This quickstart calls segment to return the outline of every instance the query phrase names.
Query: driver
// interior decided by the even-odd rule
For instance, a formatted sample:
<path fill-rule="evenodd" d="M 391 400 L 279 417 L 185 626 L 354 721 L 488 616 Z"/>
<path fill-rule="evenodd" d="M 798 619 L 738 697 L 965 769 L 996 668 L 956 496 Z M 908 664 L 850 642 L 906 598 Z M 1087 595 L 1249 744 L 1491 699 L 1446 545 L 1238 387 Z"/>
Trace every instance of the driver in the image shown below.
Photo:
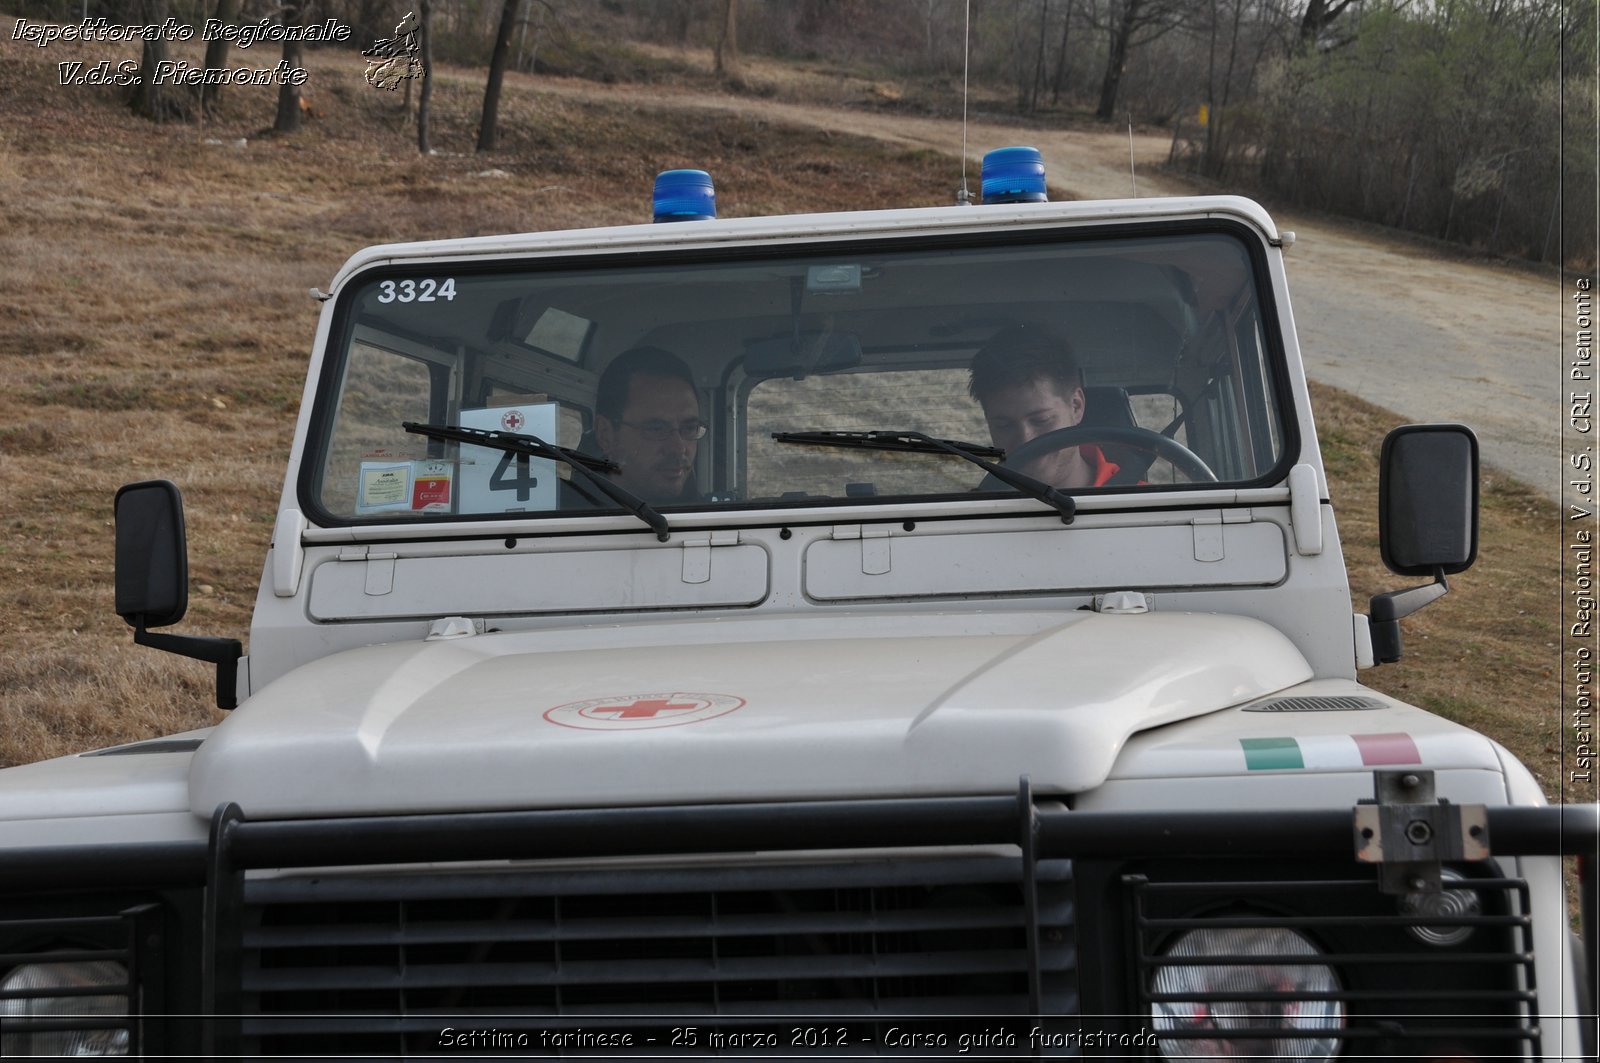
<path fill-rule="evenodd" d="M 1045 331 L 1014 328 L 1000 333 L 975 354 L 970 371 L 969 392 L 982 407 L 994 445 L 1010 453 L 1031 440 L 1055 430 L 1079 425 L 1086 409 L 1081 373 L 1066 341 Z M 1096 445 L 1086 444 L 1052 450 L 1015 469 L 1058 489 L 1103 486 L 1120 471 Z"/>
<path fill-rule="evenodd" d="M 659 504 L 692 503 L 699 499 L 694 480 L 694 468 L 699 442 L 707 430 L 700 418 L 699 398 L 690 369 L 680 358 L 662 348 L 644 346 L 625 351 L 609 363 L 598 381 L 594 427 L 595 439 L 604 455 L 621 467 L 615 478 L 618 485 L 648 502 Z"/>

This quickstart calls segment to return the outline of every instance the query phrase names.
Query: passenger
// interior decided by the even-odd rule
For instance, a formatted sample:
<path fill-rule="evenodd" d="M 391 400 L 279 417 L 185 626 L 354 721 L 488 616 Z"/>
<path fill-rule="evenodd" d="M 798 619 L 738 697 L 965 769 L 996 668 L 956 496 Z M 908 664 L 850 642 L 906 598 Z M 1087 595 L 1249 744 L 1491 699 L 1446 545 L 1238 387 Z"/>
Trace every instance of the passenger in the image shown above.
<path fill-rule="evenodd" d="M 619 486 L 653 504 L 693 503 L 699 499 L 694 479 L 694 466 L 699 442 L 707 430 L 700 418 L 699 400 L 690 369 L 680 358 L 662 348 L 644 346 L 625 351 L 609 363 L 598 381 L 594 435 L 601 453 L 621 468 L 613 477 Z"/>
<path fill-rule="evenodd" d="M 1045 331 L 1011 328 L 996 336 L 975 355 L 970 369 L 969 392 L 982 406 L 993 444 L 1010 454 L 1029 441 L 1047 433 L 1080 424 L 1086 407 L 1081 372 L 1066 341 Z M 1060 489 L 1103 486 L 1120 471 L 1118 465 L 1108 460 L 1097 445 L 1085 444 L 1046 451 L 1015 470 Z"/>

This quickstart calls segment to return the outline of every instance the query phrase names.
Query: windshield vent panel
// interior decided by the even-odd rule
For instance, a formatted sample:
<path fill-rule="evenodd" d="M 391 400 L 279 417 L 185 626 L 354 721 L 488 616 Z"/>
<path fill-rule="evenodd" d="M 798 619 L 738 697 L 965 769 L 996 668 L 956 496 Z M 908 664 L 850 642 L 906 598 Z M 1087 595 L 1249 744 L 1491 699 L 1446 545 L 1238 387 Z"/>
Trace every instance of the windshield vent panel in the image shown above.
<path fill-rule="evenodd" d="M 1312 712 L 1377 710 L 1383 707 L 1384 703 L 1374 698 L 1361 696 L 1325 696 L 1279 697 L 1256 705 L 1246 707 L 1241 711 L 1252 712 Z"/>

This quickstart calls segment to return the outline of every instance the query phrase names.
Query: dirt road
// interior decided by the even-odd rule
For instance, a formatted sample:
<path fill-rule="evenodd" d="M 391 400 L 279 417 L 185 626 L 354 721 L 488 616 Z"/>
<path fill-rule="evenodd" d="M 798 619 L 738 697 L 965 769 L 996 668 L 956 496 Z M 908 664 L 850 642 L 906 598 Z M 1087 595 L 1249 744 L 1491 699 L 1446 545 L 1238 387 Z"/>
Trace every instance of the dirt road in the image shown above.
<path fill-rule="evenodd" d="M 1412 245 L 1331 222 L 1277 212 L 1278 225 L 1298 236 L 1286 258 L 1297 328 L 1309 376 L 1396 412 L 1407 421 L 1464 421 L 1479 432 L 1484 461 L 1557 500 L 1562 482 L 1561 443 L 1563 371 L 1561 325 L 1564 306 L 1558 278 L 1436 255 Z M 968 156 L 976 160 L 988 148 L 1016 144 L 1037 145 L 1045 157 L 1052 185 L 1068 189 L 1077 199 L 1184 193 L 1189 190 L 1154 170 L 1168 156 L 1168 139 L 1140 134 L 1133 141 L 1134 179 L 1130 179 L 1128 133 L 1030 129 L 975 119 L 967 129 Z M 819 107 L 650 86 L 650 102 L 734 112 L 960 154 L 962 139 L 959 121 Z M 605 87 L 589 82 L 541 82 L 545 91 L 640 97 L 639 86 Z M 969 186 L 977 189 L 978 164 L 969 166 Z"/>

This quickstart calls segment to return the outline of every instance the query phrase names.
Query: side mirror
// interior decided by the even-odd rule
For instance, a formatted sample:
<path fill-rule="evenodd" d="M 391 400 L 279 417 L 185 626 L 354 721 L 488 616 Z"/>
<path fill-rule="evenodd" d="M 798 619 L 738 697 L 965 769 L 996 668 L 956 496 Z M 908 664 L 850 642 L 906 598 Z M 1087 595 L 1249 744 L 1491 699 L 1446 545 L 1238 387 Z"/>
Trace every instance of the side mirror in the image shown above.
<path fill-rule="evenodd" d="M 186 541 L 181 494 L 174 483 L 162 479 L 123 485 L 115 494 L 115 610 L 128 623 L 138 629 L 165 627 L 177 623 L 186 613 L 188 583 Z"/>
<path fill-rule="evenodd" d="M 1478 443 L 1473 431 L 1461 424 L 1406 425 L 1395 429 L 1384 440 L 1380 462 L 1379 520 L 1380 548 L 1383 561 L 1391 571 L 1403 575 L 1457 574 L 1474 564 L 1477 548 L 1479 495 L 1478 484 Z"/>
<path fill-rule="evenodd" d="M 237 705 L 237 663 L 242 654 L 242 645 L 237 639 L 153 633 L 146 629 L 176 624 L 186 614 L 188 577 L 186 540 L 181 493 L 171 481 L 159 480 L 123 485 L 115 495 L 115 610 L 134 630 L 134 643 L 217 664 L 216 705 L 229 710 Z"/>
<path fill-rule="evenodd" d="M 1403 645 L 1398 621 L 1449 592 L 1446 576 L 1469 568 L 1476 558 L 1478 531 L 1478 444 L 1470 428 L 1454 424 L 1405 425 L 1392 431 L 1385 439 L 1380 460 L 1379 513 L 1380 549 L 1384 564 L 1399 575 L 1432 575 L 1434 583 L 1377 595 L 1371 598 L 1369 624 L 1375 661 L 1384 664 L 1400 660 Z"/>

